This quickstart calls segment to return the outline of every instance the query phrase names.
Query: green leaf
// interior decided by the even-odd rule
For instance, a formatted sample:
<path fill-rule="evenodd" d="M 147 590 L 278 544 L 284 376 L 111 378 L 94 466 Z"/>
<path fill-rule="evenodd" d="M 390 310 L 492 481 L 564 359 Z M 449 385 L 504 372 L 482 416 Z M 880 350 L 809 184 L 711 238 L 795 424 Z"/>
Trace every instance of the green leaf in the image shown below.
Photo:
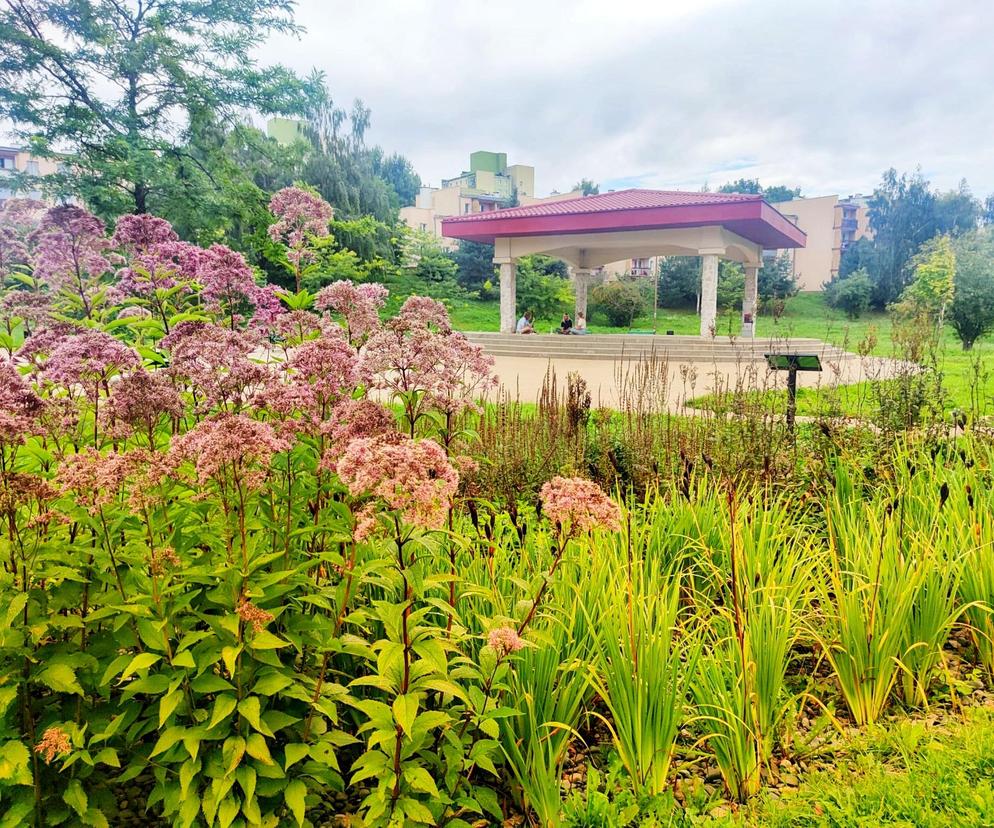
<path fill-rule="evenodd" d="M 234 820 L 240 809 L 240 802 L 234 795 L 228 795 L 219 804 L 217 815 L 218 822 L 221 828 L 228 828 Z"/>
<path fill-rule="evenodd" d="M 216 699 L 215 704 L 208 728 L 208 730 L 212 729 L 218 724 L 229 716 L 235 709 L 238 703 L 236 696 L 229 694 L 221 694 Z"/>
<path fill-rule="evenodd" d="M 79 779 L 73 778 L 69 782 L 63 795 L 63 799 L 80 817 L 84 817 L 88 809 L 88 798 Z"/>
<path fill-rule="evenodd" d="M 177 688 L 161 698 L 159 708 L 159 727 L 161 728 L 175 710 L 183 696 L 181 688 Z"/>
<path fill-rule="evenodd" d="M 257 650 L 270 649 L 274 649 L 289 646 L 289 642 L 283 640 L 268 631 L 264 629 L 259 632 L 254 634 L 250 642 L 250 647 Z"/>
<path fill-rule="evenodd" d="M 298 826 L 302 826 L 304 821 L 305 811 L 305 799 L 307 791 L 306 786 L 301 780 L 295 779 L 288 784 L 284 792 L 284 798 L 287 805 L 296 820 Z"/>
<path fill-rule="evenodd" d="M 38 681 L 57 692 L 63 692 L 72 693 L 83 696 L 83 690 L 77 680 L 75 671 L 67 664 L 59 662 L 49 664 L 37 677 Z"/>
<path fill-rule="evenodd" d="M 293 684 L 293 679 L 287 676 L 277 672 L 271 672 L 261 677 L 256 683 L 251 692 L 258 695 L 271 696 L 285 689 Z"/>
<path fill-rule="evenodd" d="M 260 719 L 261 708 L 259 696 L 248 696 L 241 701 L 238 705 L 239 712 L 250 724 L 255 730 L 269 736 L 274 735 L 267 725 Z"/>
<path fill-rule="evenodd" d="M 392 707 L 394 717 L 396 721 L 409 737 L 417 714 L 419 702 L 417 696 L 413 694 L 398 695 L 394 700 Z"/>
<path fill-rule="evenodd" d="M 192 654 L 189 650 L 185 650 L 178 653 L 172 658 L 172 665 L 175 667 L 182 667 L 192 669 L 196 669 L 196 664 Z"/>
<path fill-rule="evenodd" d="M 147 669 L 156 663 L 161 660 L 162 656 L 154 653 L 142 653 L 135 656 L 121 675 L 119 680 L 123 681 L 138 671 Z"/>
<path fill-rule="evenodd" d="M 308 755 L 309 751 L 309 745 L 302 743 L 292 743 L 285 746 L 285 757 L 284 768 L 288 770 L 292 765 L 298 762 Z"/>
<path fill-rule="evenodd" d="M 121 768 L 120 761 L 116 748 L 106 747 L 101 750 L 93 757 L 94 763 L 101 763 L 116 768 Z"/>
<path fill-rule="evenodd" d="M 439 793 L 436 784 L 426 769 L 421 767 L 413 766 L 406 768 L 403 772 L 403 777 L 413 790 L 429 794 L 434 798 L 438 799 Z"/>
<path fill-rule="evenodd" d="M 271 765 L 275 764 L 272 759 L 265 738 L 259 733 L 251 733 L 246 740 L 245 750 L 251 756 L 266 765 Z"/>

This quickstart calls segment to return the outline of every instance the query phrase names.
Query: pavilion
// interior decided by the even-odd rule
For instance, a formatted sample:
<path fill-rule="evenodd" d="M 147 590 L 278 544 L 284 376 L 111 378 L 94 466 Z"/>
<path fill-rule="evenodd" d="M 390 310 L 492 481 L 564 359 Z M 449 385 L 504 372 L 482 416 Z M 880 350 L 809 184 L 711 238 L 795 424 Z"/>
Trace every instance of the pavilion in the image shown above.
<path fill-rule="evenodd" d="M 741 334 L 752 338 L 757 307 L 757 280 L 764 250 L 804 247 L 806 234 L 758 195 L 630 189 L 591 196 L 457 216 L 442 220 L 442 232 L 445 237 L 494 244 L 494 261 L 500 268 L 500 296 L 501 332 L 513 333 L 516 322 L 516 261 L 521 256 L 542 253 L 565 260 L 572 267 L 576 297 L 576 312 L 586 314 L 588 288 L 604 265 L 627 258 L 646 258 L 662 255 L 701 256 L 702 262 L 700 297 L 700 335 L 713 336 L 717 317 L 718 260 L 723 258 L 744 264 L 745 280 Z"/>

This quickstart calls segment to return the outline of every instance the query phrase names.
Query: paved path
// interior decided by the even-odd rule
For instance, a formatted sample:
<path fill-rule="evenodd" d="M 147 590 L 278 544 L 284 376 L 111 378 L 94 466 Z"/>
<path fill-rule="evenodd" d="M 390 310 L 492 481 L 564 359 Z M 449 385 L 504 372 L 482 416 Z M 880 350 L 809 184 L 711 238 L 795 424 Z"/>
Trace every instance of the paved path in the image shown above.
<path fill-rule="evenodd" d="M 617 362 L 612 360 L 495 356 L 495 368 L 503 391 L 523 402 L 537 402 L 548 372 L 553 372 L 560 390 L 565 388 L 567 375 L 575 372 L 586 381 L 594 405 L 616 408 L 630 402 L 635 394 L 652 395 L 656 408 L 676 412 L 684 411 L 685 401 L 719 390 L 762 390 L 785 388 L 786 372 L 769 372 L 764 363 L 750 362 L 735 363 L 699 361 L 673 365 L 663 360 Z M 821 387 L 856 383 L 869 379 L 883 379 L 893 375 L 899 364 L 889 359 L 848 356 L 827 362 L 822 373 L 802 373 L 798 374 L 800 387 Z"/>

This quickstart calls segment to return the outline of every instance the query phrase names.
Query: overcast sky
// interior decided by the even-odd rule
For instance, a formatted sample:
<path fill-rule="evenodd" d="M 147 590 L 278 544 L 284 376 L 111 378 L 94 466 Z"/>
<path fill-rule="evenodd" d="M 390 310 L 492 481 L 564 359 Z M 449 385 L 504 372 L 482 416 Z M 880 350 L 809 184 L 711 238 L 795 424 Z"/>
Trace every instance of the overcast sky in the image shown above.
<path fill-rule="evenodd" d="M 994 193 L 994 3 L 990 0 L 862 0 L 858 2 L 786 0 L 569 0 L 299 0 L 297 20 L 308 29 L 301 39 L 275 38 L 262 56 L 307 72 L 314 65 L 325 72 L 334 98 L 344 106 L 360 96 L 372 110 L 371 140 L 409 157 L 424 180 L 435 185 L 465 168 L 472 150 L 506 151 L 509 161 L 534 165 L 538 194 L 567 189 L 583 176 L 609 189 L 630 186 L 699 189 L 742 177 L 757 177 L 765 184 L 798 185 L 808 195 L 870 191 L 885 168 L 912 169 L 919 165 L 936 186 L 951 188 L 965 175 L 977 195 Z"/>

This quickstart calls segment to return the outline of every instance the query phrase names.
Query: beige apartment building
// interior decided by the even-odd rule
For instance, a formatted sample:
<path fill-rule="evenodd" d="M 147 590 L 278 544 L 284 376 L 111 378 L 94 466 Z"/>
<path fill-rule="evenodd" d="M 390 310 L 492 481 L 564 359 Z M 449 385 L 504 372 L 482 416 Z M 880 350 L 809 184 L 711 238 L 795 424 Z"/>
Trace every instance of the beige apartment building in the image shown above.
<path fill-rule="evenodd" d="M 836 195 L 813 198 L 800 198 L 772 205 L 807 234 L 807 246 L 784 252 L 791 258 L 794 276 L 801 291 L 818 291 L 838 273 L 842 254 L 849 245 L 870 233 L 866 199 L 859 195 L 841 199 Z"/>
<path fill-rule="evenodd" d="M 22 148 L 0 146 L 0 204 L 12 197 L 29 198 L 44 200 L 41 190 L 21 191 L 15 193 L 10 183 L 10 178 L 16 173 L 26 173 L 34 176 L 51 174 L 58 171 L 58 164 L 52 160 L 37 158 Z"/>
<path fill-rule="evenodd" d="M 470 169 L 453 178 L 442 180 L 441 187 L 422 187 L 414 205 L 401 208 L 399 216 L 411 229 L 432 234 L 441 240 L 443 247 L 451 249 L 456 246 L 456 241 L 442 237 L 441 222 L 444 218 L 494 210 L 510 206 L 515 203 L 533 203 L 535 188 L 535 172 L 533 167 L 520 164 L 508 165 L 506 153 L 479 151 L 470 154 Z"/>

